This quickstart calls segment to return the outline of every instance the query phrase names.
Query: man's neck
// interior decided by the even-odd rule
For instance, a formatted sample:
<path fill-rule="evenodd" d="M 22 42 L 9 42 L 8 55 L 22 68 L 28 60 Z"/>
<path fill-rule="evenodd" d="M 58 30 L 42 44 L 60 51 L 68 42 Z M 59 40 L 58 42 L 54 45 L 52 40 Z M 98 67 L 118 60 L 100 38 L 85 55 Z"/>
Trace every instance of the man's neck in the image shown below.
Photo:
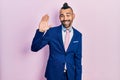
<path fill-rule="evenodd" d="M 66 29 L 71 29 L 73 27 L 71 26 L 70 26 L 66 28 L 66 27 L 62 25 L 63 28 Z"/>

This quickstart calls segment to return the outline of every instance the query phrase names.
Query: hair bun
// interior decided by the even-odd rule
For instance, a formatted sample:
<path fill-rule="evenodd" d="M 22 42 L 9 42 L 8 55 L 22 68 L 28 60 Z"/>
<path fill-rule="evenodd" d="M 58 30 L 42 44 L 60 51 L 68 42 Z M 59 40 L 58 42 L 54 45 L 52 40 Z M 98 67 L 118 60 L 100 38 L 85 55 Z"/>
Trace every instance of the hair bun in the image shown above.
<path fill-rule="evenodd" d="M 64 2 L 63 7 L 68 7 L 68 5 L 69 4 L 65 3 Z"/>
<path fill-rule="evenodd" d="M 60 9 L 65 9 L 72 8 L 67 4 L 69 3 L 64 3 L 62 8 Z"/>

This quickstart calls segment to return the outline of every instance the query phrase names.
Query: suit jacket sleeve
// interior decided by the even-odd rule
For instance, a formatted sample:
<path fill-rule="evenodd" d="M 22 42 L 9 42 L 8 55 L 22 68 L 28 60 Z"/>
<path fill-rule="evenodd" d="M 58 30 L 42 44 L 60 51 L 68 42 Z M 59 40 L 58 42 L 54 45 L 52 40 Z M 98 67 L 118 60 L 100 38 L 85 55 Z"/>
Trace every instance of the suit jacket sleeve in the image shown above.
<path fill-rule="evenodd" d="M 49 41 L 48 34 L 49 36 L 48 31 L 44 34 L 44 32 L 40 32 L 38 28 L 36 31 L 36 33 L 34 37 L 32 42 L 31 49 L 32 51 L 36 52 L 42 48 L 47 44 L 48 44 Z"/>
<path fill-rule="evenodd" d="M 75 80 L 82 80 L 82 33 L 79 38 L 79 43 L 77 53 L 75 55 Z"/>

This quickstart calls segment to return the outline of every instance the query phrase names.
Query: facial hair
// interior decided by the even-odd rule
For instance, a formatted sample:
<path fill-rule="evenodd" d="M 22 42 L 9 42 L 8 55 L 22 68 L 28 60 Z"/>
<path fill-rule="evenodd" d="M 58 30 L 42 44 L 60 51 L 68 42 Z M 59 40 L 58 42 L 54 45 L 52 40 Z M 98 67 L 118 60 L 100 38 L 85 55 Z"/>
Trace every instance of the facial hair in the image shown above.
<path fill-rule="evenodd" d="M 66 28 L 69 28 L 71 26 L 72 22 L 71 20 L 65 20 L 61 21 L 62 25 Z"/>

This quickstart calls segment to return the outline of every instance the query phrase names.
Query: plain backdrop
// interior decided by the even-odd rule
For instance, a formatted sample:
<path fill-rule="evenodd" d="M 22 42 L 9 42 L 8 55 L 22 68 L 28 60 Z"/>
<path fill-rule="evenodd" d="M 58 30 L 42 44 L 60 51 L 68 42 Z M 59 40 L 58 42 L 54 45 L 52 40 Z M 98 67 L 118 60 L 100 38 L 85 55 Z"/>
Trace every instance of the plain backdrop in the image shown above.
<path fill-rule="evenodd" d="M 49 24 L 53 26 L 60 25 L 59 16 L 59 11 L 62 6 L 64 2 L 68 2 L 68 3 L 73 9 L 76 15 L 74 21 L 73 26 L 80 31 L 83 35 L 83 55 L 82 59 L 83 71 L 83 80 L 120 80 L 120 0 L 0 0 L 0 76 L 1 80 L 46 80 L 44 76 L 46 66 L 48 57 L 49 55 L 49 46 L 45 46 L 44 48 L 37 52 L 32 52 L 30 49 L 33 37 L 34 37 L 37 28 L 42 16 L 46 14 L 50 16 Z"/>

